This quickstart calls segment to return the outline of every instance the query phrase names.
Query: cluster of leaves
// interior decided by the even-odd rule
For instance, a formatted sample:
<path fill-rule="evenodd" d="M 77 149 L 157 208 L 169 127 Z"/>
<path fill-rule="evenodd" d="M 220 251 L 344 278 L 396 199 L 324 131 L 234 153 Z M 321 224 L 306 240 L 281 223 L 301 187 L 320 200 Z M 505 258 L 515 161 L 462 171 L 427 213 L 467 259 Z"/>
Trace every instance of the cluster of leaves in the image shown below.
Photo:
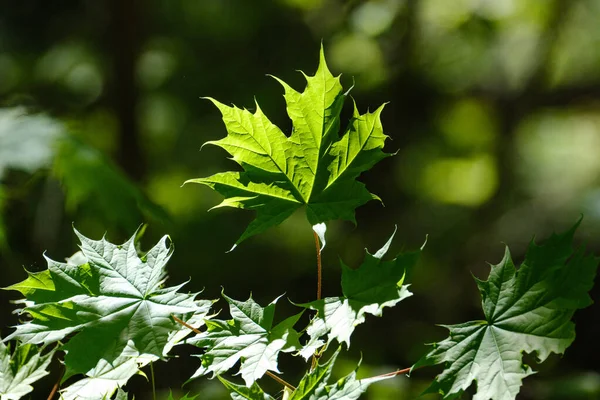
<path fill-rule="evenodd" d="M 23 282 L 7 287 L 24 295 L 22 314 L 30 317 L 0 344 L 0 399 L 19 399 L 32 390 L 31 384 L 47 374 L 46 369 L 57 351 L 64 352 L 65 382 L 81 377 L 59 392 L 63 399 L 127 399 L 123 386 L 148 363 L 169 360 L 172 348 L 183 343 L 201 349 L 199 368 L 189 379 L 210 375 L 219 379 L 234 399 L 263 400 L 276 398 L 262 390 L 258 381 L 267 376 L 281 382 L 286 400 L 357 400 L 372 383 L 394 377 L 403 371 L 358 380 L 357 369 L 341 379 L 333 379 L 332 371 L 339 353 L 350 346 L 351 333 L 371 315 L 377 316 L 412 295 L 405 281 L 407 271 L 415 266 L 422 250 L 399 254 L 393 259 L 385 259 L 394 235 L 375 253 L 366 252 L 363 262 L 357 269 L 341 264 L 341 295 L 298 305 L 299 312 L 275 324 L 276 299 L 264 308 L 251 298 L 243 302 L 224 295 L 231 319 L 219 320 L 211 310 L 215 301 L 198 299 L 198 293 L 183 293 L 183 284 L 165 287 L 166 265 L 174 249 L 166 236 L 145 254 L 138 249 L 140 231 L 122 245 L 90 239 L 75 231 L 81 243 L 80 251 L 62 263 L 47 258 L 48 270 L 29 274 Z M 316 76 L 308 77 L 306 90 L 299 94 L 282 81 L 289 114 L 295 129 L 288 138 L 258 109 L 253 113 L 213 101 L 221 111 L 228 130 L 228 137 L 213 143 L 227 150 L 245 171 L 227 172 L 192 181 L 210 186 L 226 197 L 220 205 L 256 210 L 256 217 L 236 243 L 281 222 L 297 209 L 305 205 L 307 218 L 324 245 L 325 222 L 339 218 L 354 221 L 354 209 L 374 197 L 356 177 L 387 155 L 381 151 L 385 139 L 379 117 L 381 110 L 361 115 L 354 106 L 354 114 L 344 134 L 339 137 L 340 113 L 345 97 L 338 79 L 329 72 L 322 52 Z M 552 236 L 542 247 L 532 242 L 522 265 L 516 269 L 507 250 L 503 261 L 492 267 L 488 280 L 478 280 L 485 320 L 448 326 L 450 337 L 436 345 L 413 368 L 444 363 L 444 369 L 428 390 L 451 400 L 477 382 L 476 400 L 514 400 L 524 379 L 534 371 L 523 363 L 523 352 L 535 353 L 541 363 L 552 353 L 562 354 L 576 337 L 571 319 L 575 311 L 592 304 L 589 296 L 599 260 L 572 246 L 576 225 L 566 233 Z M 279 378 L 279 357 L 287 352 L 308 366 L 306 374 L 295 386 Z M 295 328 L 304 312 L 312 314 L 307 326 L 302 329 Z M 244 383 L 234 383 L 223 376 L 236 370 Z M 3 343 L 12 340 L 20 343 L 13 352 Z M 319 362 L 331 346 L 327 362 Z"/>

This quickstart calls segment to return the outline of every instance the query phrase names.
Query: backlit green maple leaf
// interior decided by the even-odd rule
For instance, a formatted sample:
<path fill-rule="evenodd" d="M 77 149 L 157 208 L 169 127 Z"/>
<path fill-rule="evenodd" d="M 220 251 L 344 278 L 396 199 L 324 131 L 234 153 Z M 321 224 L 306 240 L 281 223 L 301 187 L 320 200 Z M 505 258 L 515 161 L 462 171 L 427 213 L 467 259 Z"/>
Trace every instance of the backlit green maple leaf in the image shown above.
<path fill-rule="evenodd" d="M 279 372 L 277 368 L 277 358 L 280 352 L 289 352 L 297 350 L 300 346 L 298 340 L 299 334 L 292 328 L 302 314 L 290 317 L 273 327 L 273 322 L 276 300 L 264 308 L 259 305 L 251 298 L 244 302 L 235 300 L 223 295 L 229 305 L 231 315 L 233 319 L 226 321 L 213 319 L 205 321 L 208 330 L 186 341 L 208 350 L 201 356 L 202 364 L 192 378 L 211 373 L 215 376 L 228 371 L 239 361 L 241 361 L 239 372 L 249 388 L 268 371 Z"/>
<path fill-rule="evenodd" d="M 115 245 L 103 239 L 98 241 L 89 239 L 75 231 L 81 241 L 81 251 L 65 263 L 57 262 L 47 258 L 48 269 L 38 273 L 30 273 L 26 280 L 7 288 L 20 291 L 26 298 L 24 312 L 31 316 L 32 320 L 16 327 L 16 331 L 7 338 L 34 344 L 54 342 L 74 334 L 63 348 L 67 353 L 65 360 L 68 376 L 79 373 L 95 375 L 102 367 L 101 360 L 111 363 L 128 354 L 161 358 L 170 336 L 174 332 L 184 328 L 172 319 L 171 315 L 175 315 L 184 320 L 208 310 L 209 301 L 195 300 L 196 293 L 178 293 L 183 284 L 172 287 L 163 287 L 166 276 L 165 266 L 172 253 L 170 242 L 166 236 L 143 256 L 138 255 L 135 235 L 122 245 Z"/>
<path fill-rule="evenodd" d="M 33 390 L 31 384 L 44 377 L 49 373 L 46 369 L 50 363 L 55 350 L 50 351 L 43 356 L 38 346 L 30 344 L 23 344 L 18 346 L 11 355 L 10 347 L 0 340 L 0 400 L 18 400 Z"/>
<path fill-rule="evenodd" d="M 381 260 L 388 251 L 394 236 L 393 234 L 385 245 L 373 255 L 366 251 L 365 258 L 359 269 L 352 269 L 342 263 L 342 288 L 343 296 L 337 297 L 329 297 L 303 305 L 317 311 L 317 314 L 308 326 L 307 331 L 311 338 L 309 342 L 300 352 L 305 358 L 309 358 L 318 348 L 325 344 L 320 338 L 327 335 L 329 341 L 334 339 L 349 346 L 351 336 L 356 326 L 364 322 L 366 314 L 381 316 L 384 308 L 393 306 L 402 300 L 412 295 L 404 281 L 406 271 L 415 265 L 420 255 L 420 251 L 399 254 L 395 259 L 388 261 Z"/>
<path fill-rule="evenodd" d="M 474 400 L 514 400 L 520 389 L 522 379 L 534 373 L 531 368 L 523 363 L 522 352 L 536 353 L 538 362 L 542 362 L 552 353 L 562 354 L 575 338 L 575 325 L 570 321 L 576 310 L 589 306 L 592 302 L 587 292 L 592 288 L 598 262 L 593 256 L 586 256 L 583 247 L 573 251 L 571 242 L 577 225 L 566 233 L 552 236 L 542 247 L 531 242 L 524 263 L 516 270 L 507 247 L 503 260 L 498 265 L 493 265 L 487 281 L 476 280 L 481 294 L 485 320 L 447 326 L 450 332 L 450 337 L 435 345 L 433 350 L 412 368 L 443 363 L 447 366 L 426 392 L 440 392 L 447 399 L 456 398 L 476 380 L 478 386 Z"/>
<path fill-rule="evenodd" d="M 284 87 L 288 114 L 293 124 L 292 134 L 288 137 L 264 115 L 257 103 L 254 113 L 210 99 L 221 111 L 228 133 L 224 139 L 207 143 L 224 148 L 244 170 L 243 172 L 224 172 L 205 178 L 194 179 L 187 181 L 207 185 L 226 197 L 217 207 L 227 206 L 255 210 L 256 217 L 235 244 L 282 222 L 300 207 L 306 206 L 306 215 L 311 225 L 337 219 L 355 221 L 355 208 L 378 197 L 370 193 L 356 178 L 379 161 L 389 155 L 381 151 L 386 137 L 383 132 L 380 117 L 383 105 L 372 113 L 359 114 L 355 104 L 353 116 L 344 133 L 340 138 L 340 113 L 347 94 L 343 92 L 339 77 L 334 77 L 328 69 L 321 49 L 319 68 L 314 76 L 305 76 L 308 85 L 301 94 L 282 81 L 276 78 Z"/>

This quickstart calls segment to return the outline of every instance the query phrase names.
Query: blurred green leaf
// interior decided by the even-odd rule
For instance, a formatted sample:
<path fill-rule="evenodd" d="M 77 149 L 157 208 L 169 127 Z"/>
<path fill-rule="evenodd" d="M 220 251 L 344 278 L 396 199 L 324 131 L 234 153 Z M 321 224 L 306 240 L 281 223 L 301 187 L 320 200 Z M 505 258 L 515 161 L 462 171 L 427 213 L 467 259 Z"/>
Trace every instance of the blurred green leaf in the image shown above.
<path fill-rule="evenodd" d="M 0 109 L 0 180 L 6 168 L 20 169 L 31 173 L 41 168 L 49 167 L 52 161 L 56 140 L 65 135 L 64 126 L 52 118 L 42 114 L 28 114 L 25 108 L 12 108 Z"/>
<path fill-rule="evenodd" d="M 67 207 L 72 210 L 84 205 L 95 212 L 99 213 L 103 220 L 129 231 L 133 230 L 142 222 L 148 219 L 164 223 L 169 221 L 169 217 L 163 208 L 150 201 L 144 193 L 121 172 L 113 163 L 96 150 L 71 137 L 60 142 L 54 164 L 53 172 L 65 188 Z"/>

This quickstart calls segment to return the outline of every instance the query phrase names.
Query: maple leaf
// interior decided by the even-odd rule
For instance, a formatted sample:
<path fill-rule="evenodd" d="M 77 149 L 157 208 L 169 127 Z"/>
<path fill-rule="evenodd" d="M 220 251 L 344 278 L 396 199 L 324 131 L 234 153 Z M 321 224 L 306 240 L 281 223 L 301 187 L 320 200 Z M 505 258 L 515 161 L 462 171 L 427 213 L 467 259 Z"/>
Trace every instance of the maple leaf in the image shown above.
<path fill-rule="evenodd" d="M 522 352 L 536 353 L 538 362 L 542 362 L 552 353 L 563 354 L 575 338 L 574 323 L 570 321 L 576 310 L 589 306 L 592 302 L 587 292 L 591 289 L 599 260 L 590 255 L 586 255 L 583 247 L 573 251 L 572 240 L 579 221 L 572 229 L 561 235 L 552 235 L 542 247 L 531 242 L 524 261 L 516 271 L 507 246 L 502 262 L 492 266 L 488 281 L 476 280 L 481 295 L 485 320 L 445 326 L 450 332 L 450 337 L 435 345 L 432 351 L 420 360 L 413 368 L 443 363 L 447 366 L 426 392 L 440 392 L 447 399 L 456 398 L 476 380 L 477 391 L 474 400 L 514 400 L 520 389 L 522 379 L 534 373 L 531 368 L 523 363 Z"/>
<path fill-rule="evenodd" d="M 268 371 L 279 372 L 277 368 L 277 357 L 280 352 L 289 352 L 297 350 L 300 346 L 298 340 L 299 334 L 292 328 L 300 317 L 301 313 L 286 319 L 273 327 L 274 310 L 277 299 L 264 308 L 259 305 L 250 297 L 247 301 L 243 302 L 232 299 L 223 294 L 223 296 L 228 303 L 232 319 L 227 321 L 213 319 L 205 321 L 208 330 L 186 341 L 208 350 L 201 356 L 202 364 L 191 379 L 212 372 L 213 376 L 222 374 L 232 368 L 241 359 L 239 370 L 247 386 L 251 387 L 253 383 Z"/>
<path fill-rule="evenodd" d="M 385 244 L 373 256 L 366 250 L 365 259 L 359 268 L 353 269 L 342 263 L 342 290 L 343 296 L 321 299 L 302 305 L 317 311 L 316 315 L 308 326 L 307 331 L 311 338 L 300 352 L 303 357 L 307 359 L 319 348 L 325 343 L 320 338 L 327 334 L 329 343 L 333 338 L 350 346 L 350 338 L 356 326 L 364 322 L 366 313 L 381 317 L 384 308 L 394 306 L 402 300 L 412 295 L 404 281 L 406 271 L 416 264 L 421 251 L 401 254 L 389 261 L 381 260 L 387 253 L 396 231 Z"/>
<path fill-rule="evenodd" d="M 351 373 L 333 384 L 329 384 L 334 364 L 341 349 L 338 349 L 325 364 L 319 364 L 312 370 L 305 375 L 297 387 L 290 396 L 288 400 L 356 400 L 364 393 L 371 384 L 383 380 L 392 378 L 394 375 L 384 375 L 376 377 L 363 379 L 356 379 L 357 371 L 360 365 Z"/>
<path fill-rule="evenodd" d="M 30 344 L 21 344 L 11 353 L 10 346 L 5 345 L 4 341 L 0 341 L 0 400 L 16 400 L 21 398 L 33 390 L 31 384 L 49 374 L 46 369 L 50 363 L 56 349 L 54 349 L 42 355 L 40 350 L 37 346 Z"/>
<path fill-rule="evenodd" d="M 64 339 L 68 335 L 74 334 L 63 348 L 67 354 L 65 360 L 68 376 L 79 373 L 94 374 L 101 366 L 98 361 L 114 362 L 126 353 L 160 358 L 171 334 L 183 328 L 171 318 L 171 314 L 185 320 L 197 313 L 206 313 L 209 301 L 194 299 L 197 294 L 178 293 L 183 284 L 172 287 L 163 287 L 166 274 L 165 266 L 173 251 L 167 236 L 162 239 L 149 251 L 140 258 L 136 248 L 136 234 L 122 245 L 117 246 L 103 239 L 97 241 L 89 239 L 75 231 L 81 242 L 81 251 L 65 263 L 57 262 L 47 258 L 48 270 L 30 274 L 26 280 L 6 288 L 20 291 L 26 298 L 24 312 L 31 316 L 33 320 L 17 326 L 15 331 L 6 340 L 15 338 L 31 344 L 49 343 Z"/>
<path fill-rule="evenodd" d="M 143 374 L 139 369 L 151 361 L 145 357 L 132 357 L 127 355 L 123 355 L 109 362 L 103 359 L 99 360 L 97 365 L 86 373 L 86 377 L 72 384 L 61 391 L 61 400 L 94 400 L 99 398 L 104 399 L 110 399 L 113 394 L 125 385 L 130 378 L 136 374 Z"/>
<path fill-rule="evenodd" d="M 380 117 L 383 106 L 371 113 L 359 114 L 355 104 L 353 115 L 344 134 L 339 138 L 340 114 L 347 93 L 343 92 L 339 77 L 334 77 L 328 69 L 321 47 L 319 68 L 314 76 L 305 76 L 307 83 L 306 89 L 300 94 L 284 82 L 276 78 L 284 88 L 288 114 L 293 124 L 292 134 L 288 137 L 268 119 L 257 104 L 254 113 L 210 99 L 221 111 L 228 133 L 224 139 L 206 143 L 221 147 L 231 154 L 234 159 L 245 171 L 218 173 L 207 178 L 192 179 L 187 181 L 207 185 L 226 197 L 217 207 L 225 206 L 256 210 L 256 217 L 237 241 L 236 245 L 248 238 L 282 222 L 300 207 L 306 206 L 306 215 L 311 225 L 337 219 L 342 219 L 355 222 L 355 209 L 370 200 L 379 198 L 368 191 L 356 178 L 382 159 L 390 155 L 381 151 L 387 137 L 383 132 Z"/>
<path fill-rule="evenodd" d="M 239 385 L 229 381 L 225 379 L 218 375 L 218 379 L 222 382 L 225 387 L 230 393 L 231 398 L 234 400 L 274 400 L 274 398 L 263 391 L 257 383 L 253 383 L 251 387 L 247 387 L 243 385 Z"/>

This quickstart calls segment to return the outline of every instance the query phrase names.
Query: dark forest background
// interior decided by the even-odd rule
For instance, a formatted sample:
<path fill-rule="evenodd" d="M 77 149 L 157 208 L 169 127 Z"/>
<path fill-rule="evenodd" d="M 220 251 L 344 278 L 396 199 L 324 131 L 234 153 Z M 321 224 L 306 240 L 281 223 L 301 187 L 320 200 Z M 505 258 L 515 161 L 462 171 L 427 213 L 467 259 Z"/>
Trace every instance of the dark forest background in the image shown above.
<path fill-rule="evenodd" d="M 274 74 L 301 90 L 305 84 L 299 70 L 314 73 L 321 41 L 332 72 L 341 74 L 362 112 L 389 101 L 381 118 L 389 140 L 385 150 L 399 154 L 382 162 L 360 178 L 386 205 L 372 202 L 357 210 L 358 227 L 340 221 L 329 224 L 324 261 L 324 295 L 339 294 L 340 259 L 352 267 L 360 264 L 365 248 L 376 251 L 398 225 L 393 251 L 418 248 L 429 235 L 423 258 L 411 279 L 414 296 L 359 327 L 338 373 L 348 372 L 362 353 L 362 375 L 372 375 L 410 366 L 428 350 L 424 344 L 444 339 L 446 331 L 434 324 L 451 324 L 481 317 L 479 294 L 470 273 L 483 279 L 509 245 L 516 261 L 521 261 L 528 242 L 568 228 L 583 214 L 576 241 L 600 254 L 600 0 L 274 0 L 270 1 L 226 0 L 0 0 L 0 287 L 24 279 L 24 267 L 32 271 L 46 269 L 42 253 L 59 260 L 77 251 L 72 225 L 89 237 L 124 242 L 142 222 L 149 224 L 143 243 L 147 248 L 167 232 L 176 245 L 169 267 L 170 283 L 191 280 L 187 287 L 217 299 L 223 286 L 229 296 L 245 300 L 250 292 L 263 306 L 282 293 L 297 304 L 315 298 L 316 268 L 312 233 L 302 214 L 226 253 L 253 216 L 251 212 L 229 209 L 206 212 L 220 200 L 209 188 L 182 184 L 185 180 L 237 168 L 220 148 L 199 146 L 226 134 L 217 108 L 199 97 L 207 96 L 253 110 L 255 97 L 272 121 L 290 132 L 281 86 L 265 74 Z M 600 399 L 600 304 L 576 313 L 578 339 L 563 357 L 553 356 L 525 383 L 519 399 Z M 226 399 L 218 380 L 199 379 L 179 389 L 198 364 L 198 359 L 186 357 L 155 365 L 161 399 L 173 392 L 199 394 L 201 399 Z M 438 371 L 432 368 L 371 387 L 365 400 L 414 399 Z M 2 336 L 17 322 L 11 303 L 19 294 L 2 291 L 0 297 Z M 45 399 L 58 376 L 59 366 L 55 361 L 52 374 L 37 384 L 33 399 Z M 127 387 L 139 399 L 150 399 L 150 386 L 143 377 L 135 377 Z M 288 380 L 296 383 L 302 366 L 295 360 L 284 359 L 280 362 Z M 280 300 L 280 317 L 294 309 Z M 598 286 L 591 295 L 600 300 Z"/>

